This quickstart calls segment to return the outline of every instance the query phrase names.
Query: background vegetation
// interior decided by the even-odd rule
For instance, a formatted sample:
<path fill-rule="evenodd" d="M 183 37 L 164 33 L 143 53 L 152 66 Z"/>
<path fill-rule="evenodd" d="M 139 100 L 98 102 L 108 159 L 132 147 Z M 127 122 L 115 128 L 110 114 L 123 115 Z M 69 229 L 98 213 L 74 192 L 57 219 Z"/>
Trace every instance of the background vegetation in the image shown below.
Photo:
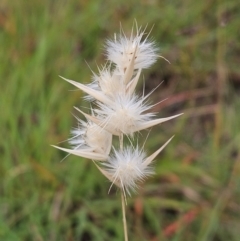
<path fill-rule="evenodd" d="M 96 64 L 101 65 L 104 59 L 103 46 L 106 38 L 112 38 L 114 33 L 119 32 L 119 22 L 128 33 L 135 19 L 149 31 L 154 24 L 151 37 L 156 40 L 162 54 L 170 61 L 171 65 L 161 59 L 149 70 L 144 72 L 146 92 L 165 80 L 152 97 L 157 102 L 168 97 L 166 101 L 155 107 L 160 117 L 185 112 L 184 116 L 153 128 L 146 145 L 146 151 L 150 153 L 155 150 L 175 133 L 175 137 L 155 163 L 156 175 L 144 183 L 138 193 L 128 200 L 127 213 L 130 240 L 173 241 L 238 241 L 240 226 L 240 79 L 240 6 L 237 0 L 220 1 L 165 0 L 117 1 L 83 0 L 59 1 L 37 0 L 32 1 L 0 0 L 0 81 L 1 85 L 0 102 L 0 240 L 9 241 L 77 241 L 123 240 L 122 224 L 119 193 L 114 190 L 108 195 L 109 184 L 90 161 L 71 156 L 61 162 L 59 161 L 66 155 L 50 146 L 68 138 L 70 129 L 77 124 L 73 116 L 73 106 L 84 106 L 81 91 L 68 91 L 76 89 L 60 79 L 58 75 L 86 83 L 90 83 L 91 73 L 85 61 L 96 71 Z M 139 91 L 144 86 L 140 82 Z"/>

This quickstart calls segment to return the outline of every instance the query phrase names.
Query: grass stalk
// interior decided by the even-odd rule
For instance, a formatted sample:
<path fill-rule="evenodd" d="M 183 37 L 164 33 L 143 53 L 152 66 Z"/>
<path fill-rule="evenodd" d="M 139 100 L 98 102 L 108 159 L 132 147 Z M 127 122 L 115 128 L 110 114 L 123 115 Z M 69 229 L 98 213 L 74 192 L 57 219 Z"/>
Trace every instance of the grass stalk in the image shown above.
<path fill-rule="evenodd" d="M 121 196 L 122 212 L 122 216 L 124 231 L 124 240 L 127 241 L 128 241 L 127 223 L 126 218 L 125 202 L 125 198 L 124 191 L 125 190 L 121 189 Z M 120 150 L 123 150 L 123 135 L 122 133 L 119 137 Z"/>
<path fill-rule="evenodd" d="M 128 241 L 128 237 L 127 226 L 126 216 L 125 207 L 125 199 L 124 194 L 123 192 L 125 191 L 121 190 L 121 195 L 122 211 L 123 226 L 124 228 L 124 240 L 127 241 Z"/>

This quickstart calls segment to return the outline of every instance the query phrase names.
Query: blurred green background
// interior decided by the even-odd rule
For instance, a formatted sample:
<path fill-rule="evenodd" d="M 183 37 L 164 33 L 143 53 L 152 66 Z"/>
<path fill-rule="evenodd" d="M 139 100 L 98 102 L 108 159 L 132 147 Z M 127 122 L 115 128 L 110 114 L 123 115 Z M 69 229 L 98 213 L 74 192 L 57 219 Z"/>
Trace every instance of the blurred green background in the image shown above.
<path fill-rule="evenodd" d="M 165 0 L 119 1 L 51 0 L 16 1 L 0 0 L 0 79 L 1 83 L 0 100 L 0 127 L 1 131 L 0 148 L 0 240 L 7 241 L 81 241 L 123 240 L 120 195 L 114 188 L 108 196 L 109 183 L 90 161 L 72 156 L 60 162 L 66 154 L 49 146 L 67 139 L 71 128 L 76 125 L 73 106 L 88 106 L 82 101 L 83 93 L 59 78 L 58 75 L 85 83 L 90 83 L 92 73 L 85 62 L 94 70 L 105 61 L 103 46 L 107 38 L 112 38 L 114 33 L 118 33 L 121 23 L 126 33 L 130 32 L 135 18 L 142 27 L 148 24 L 147 31 L 154 25 L 150 37 L 156 41 L 162 55 L 172 63 L 170 64 L 161 59 L 150 69 L 143 72 L 147 91 L 155 87 L 164 79 L 164 83 L 151 95 L 154 102 L 169 98 L 155 108 L 161 117 L 184 112 L 184 116 L 153 128 L 146 145 L 146 152 L 150 153 L 157 149 L 171 136 L 175 133 L 175 138 L 155 161 L 156 174 L 141 185 L 139 192 L 128 199 L 127 212 L 129 240 L 167 241 L 239 241 L 240 219 L 240 49 L 240 5 L 238 0 L 221 1 Z M 138 87 L 140 92 L 143 85 L 142 81 Z M 67 143 L 58 145 L 68 147 Z"/>

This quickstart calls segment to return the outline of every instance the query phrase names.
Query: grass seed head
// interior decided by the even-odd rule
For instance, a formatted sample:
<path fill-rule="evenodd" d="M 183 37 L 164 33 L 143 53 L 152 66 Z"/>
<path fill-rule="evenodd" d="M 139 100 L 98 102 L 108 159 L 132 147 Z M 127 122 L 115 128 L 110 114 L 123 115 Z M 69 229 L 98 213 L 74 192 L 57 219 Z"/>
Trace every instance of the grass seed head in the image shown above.
<path fill-rule="evenodd" d="M 106 52 L 108 60 L 112 61 L 117 67 L 123 71 L 127 69 L 135 51 L 134 69 L 145 69 L 151 66 L 156 61 L 159 56 L 157 53 L 158 49 L 153 41 L 147 40 L 147 36 L 143 41 L 144 31 L 141 32 L 137 30 L 136 37 L 132 34 L 130 38 L 127 38 L 124 33 L 123 33 L 113 40 L 108 40 L 106 44 Z"/>

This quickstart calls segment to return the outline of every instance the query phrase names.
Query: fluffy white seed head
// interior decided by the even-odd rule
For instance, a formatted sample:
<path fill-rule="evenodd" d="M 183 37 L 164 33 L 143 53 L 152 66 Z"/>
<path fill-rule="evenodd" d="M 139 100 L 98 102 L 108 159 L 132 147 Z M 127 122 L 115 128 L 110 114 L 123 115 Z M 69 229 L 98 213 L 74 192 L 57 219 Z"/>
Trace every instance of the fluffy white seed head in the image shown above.
<path fill-rule="evenodd" d="M 93 123 L 89 121 L 88 123 L 81 121 L 81 127 L 76 128 L 72 130 L 72 133 L 73 137 L 69 139 L 69 143 L 72 145 L 75 150 L 81 149 L 85 149 L 90 148 L 94 152 L 103 154 L 108 155 L 110 151 L 112 143 L 112 135 L 108 132 L 94 123 Z"/>
<path fill-rule="evenodd" d="M 93 82 L 88 86 L 92 88 L 103 92 L 103 94 L 111 98 L 114 98 L 115 95 L 124 94 L 125 94 L 126 90 L 126 87 L 123 82 L 122 75 L 117 69 L 111 72 L 109 68 L 105 68 L 99 72 L 99 75 L 95 74 L 94 74 L 93 78 Z"/>
<path fill-rule="evenodd" d="M 98 168 L 104 176 L 106 176 L 112 183 L 111 187 L 114 184 L 121 188 L 126 196 L 125 191 L 130 195 L 130 190 L 135 190 L 138 182 L 143 180 L 150 175 L 153 174 L 153 170 L 151 164 L 158 154 L 166 147 L 173 137 L 171 137 L 167 142 L 156 151 L 152 154 L 150 156 L 146 157 L 144 152 L 137 147 L 134 150 L 133 147 L 126 147 L 125 149 L 117 151 L 114 148 L 114 155 L 109 157 L 107 161 L 103 163 L 101 167 L 97 165 Z"/>
<path fill-rule="evenodd" d="M 125 191 L 130 195 L 130 190 L 135 190 L 138 182 L 143 181 L 145 178 L 154 173 L 151 167 L 144 164 L 145 157 L 145 153 L 138 149 L 139 148 L 133 149 L 131 147 L 127 147 L 122 151 L 118 151 L 114 150 L 114 155 L 107 160 L 108 161 L 103 163 L 103 169 L 107 174 L 111 182 L 121 188 Z"/>
<path fill-rule="evenodd" d="M 138 30 L 136 36 L 131 35 L 128 39 L 124 33 L 117 38 L 113 40 L 108 40 L 106 44 L 106 48 L 107 58 L 118 66 L 121 70 L 125 71 L 129 65 L 130 62 L 135 51 L 136 51 L 134 63 L 134 69 L 144 69 L 150 67 L 156 60 L 158 56 L 157 53 L 158 49 L 153 41 L 151 41 L 146 38 L 142 40 L 145 33 Z"/>
<path fill-rule="evenodd" d="M 106 161 L 100 166 L 95 163 L 100 171 L 114 184 L 121 188 L 126 196 L 126 191 L 129 195 L 131 190 L 135 190 L 138 182 L 143 180 L 153 173 L 151 166 L 152 162 L 155 158 L 171 140 L 171 138 L 161 147 L 149 157 L 145 157 L 145 154 L 138 147 L 134 149 L 129 147 L 119 151 L 114 150 L 114 155 L 109 157 L 112 144 L 112 135 L 133 135 L 134 132 L 142 130 L 175 118 L 181 114 L 165 118 L 154 119 L 155 114 L 147 112 L 153 107 L 146 102 L 149 95 L 140 97 L 136 96 L 134 92 L 143 68 L 147 68 L 153 64 L 159 56 L 157 53 L 158 49 L 153 41 L 150 41 L 143 31 L 136 26 L 136 34 L 131 33 L 129 39 L 123 32 L 113 40 L 108 40 L 106 44 L 106 52 L 108 60 L 108 66 L 99 71 L 99 74 L 94 74 L 92 84 L 85 85 L 75 81 L 63 78 L 67 81 L 83 91 L 88 95 L 85 99 L 96 101 L 97 109 L 93 109 L 91 116 L 76 108 L 81 113 L 87 118 L 88 122 L 84 122 L 79 120 L 80 126 L 72 131 L 73 137 L 68 140 L 73 149 L 69 149 L 53 146 L 68 153 L 98 161 Z"/>
<path fill-rule="evenodd" d="M 132 135 L 136 130 L 139 126 L 151 119 L 155 115 L 152 113 L 144 113 L 152 107 L 145 102 L 145 98 L 140 98 L 135 95 L 117 95 L 112 105 L 106 105 L 102 103 L 98 102 L 99 108 L 95 110 L 97 116 L 101 121 L 101 126 L 104 127 L 112 133 L 117 133 L 121 134 L 122 133 L 128 135 Z"/>

